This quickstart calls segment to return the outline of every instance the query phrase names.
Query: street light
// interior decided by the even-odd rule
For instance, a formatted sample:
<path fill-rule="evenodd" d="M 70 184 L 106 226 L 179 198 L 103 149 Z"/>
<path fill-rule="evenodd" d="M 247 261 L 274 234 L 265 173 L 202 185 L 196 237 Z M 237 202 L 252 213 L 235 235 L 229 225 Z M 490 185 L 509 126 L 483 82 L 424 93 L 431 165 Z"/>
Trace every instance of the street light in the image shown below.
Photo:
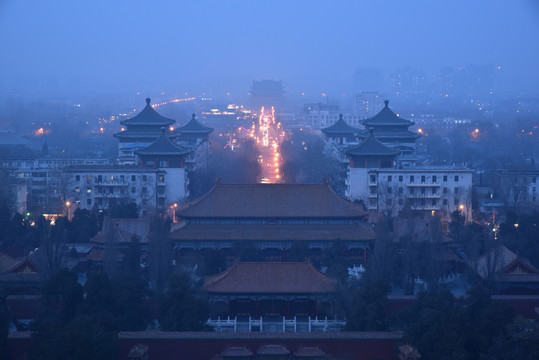
<path fill-rule="evenodd" d="M 66 201 L 65 204 L 65 205 L 67 209 L 67 218 L 69 222 L 71 220 L 70 215 L 70 205 L 71 205 L 70 201 Z"/>
<path fill-rule="evenodd" d="M 175 202 L 174 204 L 170 206 L 170 207 L 172 211 L 172 217 L 173 223 L 176 223 L 177 222 L 175 216 L 175 210 L 178 206 L 177 202 L 176 204 Z"/>

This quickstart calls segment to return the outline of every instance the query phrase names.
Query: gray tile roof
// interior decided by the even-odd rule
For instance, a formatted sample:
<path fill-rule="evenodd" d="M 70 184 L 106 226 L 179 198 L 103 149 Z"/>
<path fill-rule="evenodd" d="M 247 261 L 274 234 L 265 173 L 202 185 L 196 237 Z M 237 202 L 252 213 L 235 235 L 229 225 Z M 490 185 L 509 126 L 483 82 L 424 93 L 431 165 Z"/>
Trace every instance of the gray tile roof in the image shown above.
<path fill-rule="evenodd" d="M 150 104 L 151 100 L 150 98 L 146 98 L 146 107 L 139 113 L 135 116 L 127 120 L 121 121 L 121 124 L 129 126 L 132 125 L 145 125 L 168 126 L 176 122 L 175 120 L 169 119 L 162 116 L 156 112 Z"/>
<path fill-rule="evenodd" d="M 385 99 L 385 105 L 383 109 L 379 113 L 372 117 L 362 121 L 362 122 L 366 127 L 373 126 L 391 126 L 396 125 L 400 126 L 405 125 L 410 126 L 414 124 L 414 122 L 398 117 L 393 111 L 389 109 L 388 105 L 389 101 Z"/>
<path fill-rule="evenodd" d="M 358 145 L 352 147 L 347 150 L 347 155 L 360 156 L 395 156 L 399 154 L 399 152 L 381 143 L 374 135 L 372 130 L 368 138 L 364 140 Z"/>
<path fill-rule="evenodd" d="M 331 126 L 321 129 L 324 133 L 328 135 L 339 134 L 356 134 L 360 132 L 360 129 L 351 126 L 346 123 L 343 119 L 343 114 L 339 114 L 339 120 Z"/>

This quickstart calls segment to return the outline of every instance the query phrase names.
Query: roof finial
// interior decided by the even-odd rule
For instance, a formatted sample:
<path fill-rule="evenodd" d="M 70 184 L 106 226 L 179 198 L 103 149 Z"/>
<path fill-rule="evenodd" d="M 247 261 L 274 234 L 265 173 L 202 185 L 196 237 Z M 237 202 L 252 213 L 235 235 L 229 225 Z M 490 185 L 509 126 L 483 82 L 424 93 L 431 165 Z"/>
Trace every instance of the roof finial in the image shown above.
<path fill-rule="evenodd" d="M 148 106 L 149 104 L 150 106 L 151 98 L 146 98 L 146 102 Z"/>
<path fill-rule="evenodd" d="M 194 112 L 192 115 L 192 120 L 196 120 L 195 119 L 196 114 Z"/>
<path fill-rule="evenodd" d="M 343 113 L 339 114 L 339 121 L 343 120 L 343 114 L 341 114 Z"/>
<path fill-rule="evenodd" d="M 370 135 L 373 135 L 374 131 L 374 127 L 370 126 L 368 130 L 369 130 Z"/>
<path fill-rule="evenodd" d="M 162 136 L 163 135 L 164 135 L 166 131 L 166 128 L 165 127 L 161 127 Z"/>
<path fill-rule="evenodd" d="M 385 99 L 387 100 L 384 100 L 385 107 L 388 107 L 389 100 Z"/>

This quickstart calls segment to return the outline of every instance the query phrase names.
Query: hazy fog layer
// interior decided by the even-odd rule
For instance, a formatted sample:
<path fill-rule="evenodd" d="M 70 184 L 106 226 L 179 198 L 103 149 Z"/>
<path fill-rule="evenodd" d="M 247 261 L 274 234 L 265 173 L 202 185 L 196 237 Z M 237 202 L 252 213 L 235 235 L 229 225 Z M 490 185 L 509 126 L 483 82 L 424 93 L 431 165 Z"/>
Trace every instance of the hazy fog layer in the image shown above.
<path fill-rule="evenodd" d="M 407 65 L 422 69 L 428 81 L 434 81 L 440 67 L 472 64 L 500 66 L 504 73 L 499 77 L 504 82 L 503 91 L 510 92 L 538 89 L 539 79 L 539 3 L 534 1 L 214 1 L 28 1 L 2 0 L 0 4 L 0 87 L 21 93 L 34 91 L 87 95 L 110 91 L 129 92 L 141 90 L 150 94 L 157 88 L 196 92 L 228 90 L 246 95 L 252 80 L 265 78 L 282 79 L 288 92 L 342 92 L 351 90 L 354 71 L 359 67 L 377 67 L 386 72 Z"/>

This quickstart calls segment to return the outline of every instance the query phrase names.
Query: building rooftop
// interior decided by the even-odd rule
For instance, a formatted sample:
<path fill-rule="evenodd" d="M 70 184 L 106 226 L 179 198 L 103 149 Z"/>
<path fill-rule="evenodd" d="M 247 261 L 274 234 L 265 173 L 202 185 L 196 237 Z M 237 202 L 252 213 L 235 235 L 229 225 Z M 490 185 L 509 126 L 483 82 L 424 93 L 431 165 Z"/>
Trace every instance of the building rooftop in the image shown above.
<path fill-rule="evenodd" d="M 321 131 L 328 135 L 346 134 L 355 135 L 359 133 L 360 129 L 351 126 L 346 123 L 343 119 L 343 114 L 339 114 L 339 120 L 332 125 L 328 127 L 321 129 Z"/>
<path fill-rule="evenodd" d="M 385 145 L 378 140 L 374 135 L 372 129 L 368 138 L 364 140 L 359 144 L 349 148 L 346 152 L 347 155 L 358 156 L 395 156 L 399 154 L 399 152 Z"/>
<path fill-rule="evenodd" d="M 257 355 L 262 355 L 281 356 L 286 356 L 290 354 L 290 351 L 285 347 L 281 345 L 277 345 L 269 344 L 270 345 L 265 345 L 260 348 L 257 352 Z"/>
<path fill-rule="evenodd" d="M 168 126 L 176 122 L 175 120 L 169 119 L 162 116 L 156 112 L 150 104 L 151 100 L 150 98 L 146 98 L 146 107 L 139 113 L 135 116 L 129 119 L 120 122 L 123 125 L 129 126 L 131 125 L 154 126 Z"/>
<path fill-rule="evenodd" d="M 219 179 L 213 188 L 203 196 L 180 207 L 175 213 L 180 217 L 229 218 L 355 218 L 364 217 L 366 213 L 360 206 L 347 201 L 332 190 L 327 183 L 319 184 L 222 184 Z"/>
<path fill-rule="evenodd" d="M 240 293 L 244 294 L 253 293 L 278 294 L 288 293 L 293 294 L 327 293 L 336 291 L 336 281 L 324 275 L 314 268 L 310 263 L 284 262 L 247 262 L 245 263 L 236 263 L 223 272 L 212 276 L 206 277 L 203 285 L 202 290 L 212 293 Z"/>
<path fill-rule="evenodd" d="M 389 100 L 384 100 L 385 105 L 383 109 L 379 113 L 372 117 L 362 121 L 362 124 L 367 127 L 372 126 L 410 126 L 414 124 L 414 122 L 409 120 L 403 119 L 396 115 L 388 106 Z"/>
<path fill-rule="evenodd" d="M 160 137 L 147 147 L 134 151 L 138 155 L 161 155 L 172 156 L 185 155 L 191 152 L 191 150 L 175 144 L 171 141 L 167 135 L 163 132 Z"/>
<path fill-rule="evenodd" d="M 92 173 L 99 172 L 147 172 L 145 173 L 162 171 L 164 170 L 143 168 L 137 165 L 127 165 L 111 164 L 109 165 L 72 165 L 64 167 L 64 171 L 71 172 L 90 172 Z"/>
<path fill-rule="evenodd" d="M 179 127 L 177 130 L 178 133 L 183 134 L 197 134 L 206 135 L 212 132 L 213 132 L 214 129 L 206 126 L 202 124 L 195 118 L 195 114 L 192 114 L 192 118 L 191 119 L 188 123 L 183 126 Z"/>
<path fill-rule="evenodd" d="M 186 224 L 182 227 L 177 229 L 170 234 L 171 239 L 186 241 L 197 240 L 216 241 L 239 241 L 243 240 L 258 241 L 289 241 L 292 239 L 299 241 L 326 241 L 339 239 L 345 241 L 356 241 L 373 240 L 375 235 L 371 228 L 366 224 L 329 225 L 325 224 L 292 225 L 270 224 L 244 225 L 204 224 Z"/>

